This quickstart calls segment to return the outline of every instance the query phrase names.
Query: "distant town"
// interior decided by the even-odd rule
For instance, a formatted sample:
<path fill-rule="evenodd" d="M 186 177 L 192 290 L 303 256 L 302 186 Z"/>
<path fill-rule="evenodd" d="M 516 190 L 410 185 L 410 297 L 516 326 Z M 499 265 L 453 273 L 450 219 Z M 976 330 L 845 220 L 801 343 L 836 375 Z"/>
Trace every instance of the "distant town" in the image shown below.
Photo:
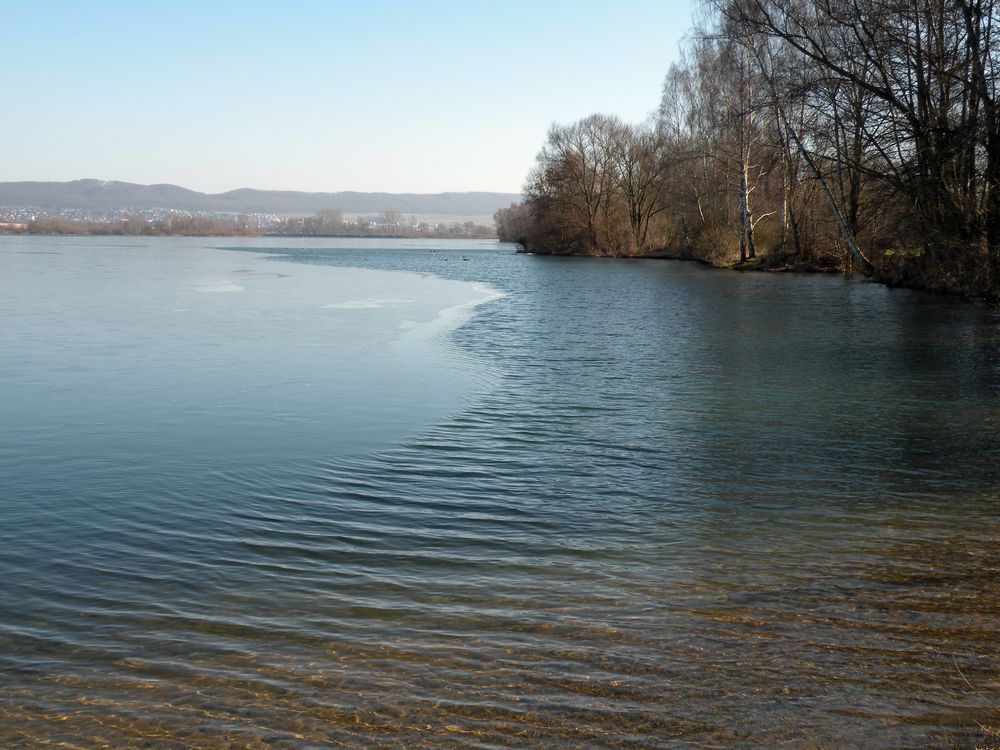
<path fill-rule="evenodd" d="M 305 216 L 258 212 L 240 213 L 151 208 L 92 209 L 70 208 L 57 209 L 34 206 L 0 206 L 0 234 L 82 234 L 198 236 L 215 235 L 251 236 L 256 235 L 463 238 L 496 238 L 495 227 L 471 221 L 449 221 L 391 210 L 370 214 L 347 215 L 341 211 L 332 209 Z"/>

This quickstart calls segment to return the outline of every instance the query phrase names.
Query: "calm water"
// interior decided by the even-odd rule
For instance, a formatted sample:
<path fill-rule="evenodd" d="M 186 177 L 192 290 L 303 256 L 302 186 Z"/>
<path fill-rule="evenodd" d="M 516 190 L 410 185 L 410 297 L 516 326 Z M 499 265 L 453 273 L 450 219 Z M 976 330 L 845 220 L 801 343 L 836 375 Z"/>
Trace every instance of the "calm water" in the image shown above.
<path fill-rule="evenodd" d="M 0 747 L 744 747 L 974 747 L 982 724 L 1000 724 L 1000 619 L 1000 316 L 994 308 L 835 278 L 728 273 L 675 263 L 525 257 L 490 242 L 4 238 L 0 248 Z"/>

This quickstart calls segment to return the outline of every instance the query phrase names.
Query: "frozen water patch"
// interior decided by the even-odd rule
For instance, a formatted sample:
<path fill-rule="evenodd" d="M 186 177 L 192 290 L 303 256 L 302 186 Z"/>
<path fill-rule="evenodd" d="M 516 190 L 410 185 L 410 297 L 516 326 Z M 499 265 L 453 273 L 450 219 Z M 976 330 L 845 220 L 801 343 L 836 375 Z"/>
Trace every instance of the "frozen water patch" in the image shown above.
<path fill-rule="evenodd" d="M 475 308 L 492 301 L 506 297 L 506 293 L 486 284 L 472 282 L 470 287 L 481 296 L 476 298 L 438 309 L 436 316 L 432 321 L 420 323 L 409 319 L 403 319 L 398 325 L 399 330 L 406 332 L 398 343 L 405 347 L 414 341 L 436 337 L 445 332 L 453 330 L 473 314 Z"/>
<path fill-rule="evenodd" d="M 199 239 L 151 239 L 145 249 L 83 244 L 64 255 L 19 255 L 11 273 L 0 274 L 0 310 L 19 317 L 13 333 L 0 337 L 11 361 L 33 361 L 30 378 L 0 366 L 5 433 L 16 422 L 26 445 L 41 414 L 64 444 L 83 446 L 95 456 L 171 457 L 206 461 L 308 460 L 380 450 L 437 423 L 496 385 L 498 375 L 489 365 L 458 347 L 447 335 L 471 315 L 472 305 L 494 295 L 484 286 L 429 274 L 288 261 L 285 256 L 207 249 Z M 57 252 L 62 246 L 58 238 L 10 242 L 11 251 Z M 58 290 L 58 307 L 36 294 L 38 288 Z"/>
<path fill-rule="evenodd" d="M 415 300 L 405 299 L 366 298 L 368 299 L 350 300 L 342 302 L 323 305 L 323 309 L 346 309 L 350 310 L 373 309 L 377 309 L 413 303 Z"/>
<path fill-rule="evenodd" d="M 229 281 L 213 282 L 200 284 L 195 287 L 197 291 L 205 293 L 228 293 L 245 291 L 245 288 Z"/>
<path fill-rule="evenodd" d="M 250 269 L 238 269 L 233 271 L 234 274 L 242 274 L 241 278 L 252 280 L 274 279 L 287 278 L 289 274 L 279 273 L 267 272 Z"/>

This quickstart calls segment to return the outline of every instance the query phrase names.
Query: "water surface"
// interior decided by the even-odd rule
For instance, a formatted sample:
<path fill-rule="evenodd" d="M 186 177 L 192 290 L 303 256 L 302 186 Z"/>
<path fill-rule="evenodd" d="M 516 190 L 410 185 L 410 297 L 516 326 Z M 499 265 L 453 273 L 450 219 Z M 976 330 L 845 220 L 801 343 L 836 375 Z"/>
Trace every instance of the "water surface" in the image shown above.
<path fill-rule="evenodd" d="M 5 746 L 414 747 L 974 746 L 1000 698 L 997 518 L 1000 472 L 1000 320 L 992 307 L 828 277 L 729 273 L 676 263 L 525 257 L 492 242 L 349 240 L 148 240 L 133 248 L 107 238 L 3 240 L 0 478 L 0 744 Z"/>

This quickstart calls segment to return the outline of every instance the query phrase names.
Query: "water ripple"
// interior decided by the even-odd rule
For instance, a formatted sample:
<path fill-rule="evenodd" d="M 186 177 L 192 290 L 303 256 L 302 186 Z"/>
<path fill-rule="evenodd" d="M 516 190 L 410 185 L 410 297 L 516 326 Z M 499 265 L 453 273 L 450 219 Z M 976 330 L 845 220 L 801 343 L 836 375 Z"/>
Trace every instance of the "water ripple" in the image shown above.
<path fill-rule="evenodd" d="M 186 462 L 92 461 L 68 455 L 46 463 L 45 485 L 18 479 L 0 513 L 0 570 L 5 580 L 0 611 L 0 741 L 4 747 L 632 747 L 832 746 L 917 747 L 977 741 L 977 722 L 996 721 L 982 696 L 1000 697 L 997 511 L 1000 358 L 992 313 L 978 306 L 826 278 L 737 276 L 670 264 L 568 263 L 469 246 L 470 262 L 447 272 L 506 290 L 453 334 L 463 366 L 499 374 L 453 415 L 388 449 L 314 460 L 227 461 L 223 449 Z M 429 252 L 315 247 L 291 251 L 285 260 L 442 273 Z M 968 691 L 958 669 L 981 691 Z"/>

